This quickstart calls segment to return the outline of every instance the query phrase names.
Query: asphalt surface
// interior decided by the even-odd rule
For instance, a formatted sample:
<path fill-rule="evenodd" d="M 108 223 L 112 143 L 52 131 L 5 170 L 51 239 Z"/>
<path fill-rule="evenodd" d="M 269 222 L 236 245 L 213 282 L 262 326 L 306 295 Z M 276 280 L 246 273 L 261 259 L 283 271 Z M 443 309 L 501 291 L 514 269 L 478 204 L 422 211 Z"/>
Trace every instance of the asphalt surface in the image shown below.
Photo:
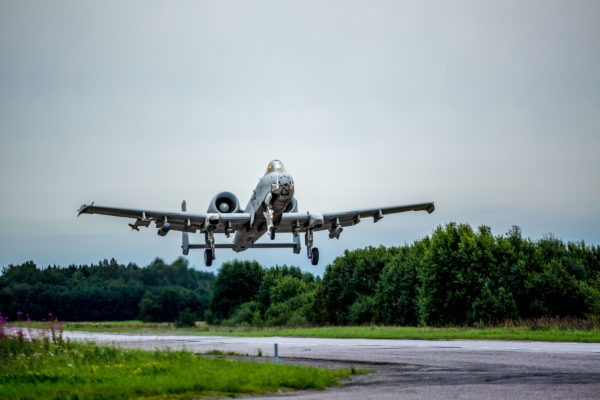
<path fill-rule="evenodd" d="M 499 341 L 475 340 L 386 340 L 273 337 L 264 338 L 96 333 L 80 332 L 65 332 L 64 336 L 76 340 L 90 340 L 102 343 L 111 343 L 122 347 L 187 349 L 196 352 L 208 352 L 212 350 L 248 354 L 247 358 L 268 362 L 272 361 L 274 343 L 278 343 L 279 356 L 282 363 L 313 365 L 333 368 L 350 366 L 375 371 L 369 374 L 357 375 L 340 386 L 322 392 L 308 391 L 282 393 L 256 398 L 275 399 L 279 398 L 292 399 L 479 399 L 483 398 L 508 399 L 600 399 L 600 344 L 552 342 Z M 257 357 L 259 349 L 263 356 Z"/>

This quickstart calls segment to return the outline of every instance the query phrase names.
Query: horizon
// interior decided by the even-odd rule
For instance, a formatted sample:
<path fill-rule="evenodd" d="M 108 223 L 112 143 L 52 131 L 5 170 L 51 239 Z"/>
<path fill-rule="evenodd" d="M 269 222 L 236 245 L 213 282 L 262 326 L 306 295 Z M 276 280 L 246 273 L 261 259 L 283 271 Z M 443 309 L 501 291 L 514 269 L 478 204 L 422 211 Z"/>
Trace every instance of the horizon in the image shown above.
<path fill-rule="evenodd" d="M 224 263 L 240 261 L 258 262 L 264 268 L 270 268 L 287 266 L 290 267 L 297 267 L 314 275 L 322 278 L 326 268 L 333 260 L 329 264 L 325 265 L 309 266 L 318 271 L 311 271 L 310 268 L 303 268 L 297 264 L 292 263 L 288 264 L 284 263 L 266 264 L 250 257 L 245 259 L 235 258 L 235 257 L 209 267 L 207 267 L 202 264 L 194 265 L 190 257 L 180 254 L 170 260 L 158 256 L 153 258 L 147 263 L 142 265 L 133 261 L 123 262 L 114 257 L 107 257 L 88 263 L 84 263 L 63 265 L 53 264 L 41 265 L 32 260 L 25 260 L 19 263 L 13 263 L 5 265 L 0 265 L 0 275 L 4 272 L 4 268 L 14 265 L 20 265 L 33 261 L 37 268 L 42 269 L 53 267 L 62 268 L 98 265 L 106 261 L 110 262 L 113 258 L 118 264 L 126 266 L 132 264 L 140 268 L 146 268 L 158 260 L 167 265 L 174 264 L 179 258 L 184 259 L 187 263 L 189 268 L 202 272 L 209 272 L 216 276 Z M 599 247 L 600 245 L 587 243 L 583 240 L 575 241 L 564 240 L 558 237 L 551 232 L 546 233 L 538 238 L 532 238 L 523 235 L 521 228 L 517 225 L 512 225 L 511 230 L 515 227 L 519 228 L 523 239 L 534 243 L 551 238 L 558 240 L 567 246 L 570 243 L 583 244 L 587 247 Z M 343 257 L 346 251 L 364 250 L 370 248 L 383 247 L 387 248 L 396 247 L 409 246 L 417 242 L 431 237 L 431 234 L 424 237 L 416 239 L 412 242 L 389 246 L 366 246 L 361 248 L 345 249 L 334 258 Z M 442 228 L 449 224 L 453 224 L 462 225 L 454 220 L 446 224 L 437 226 L 432 232 L 432 235 L 438 228 Z M 510 232 L 499 233 L 492 231 L 493 237 L 505 237 Z M 472 226 L 467 224 L 474 232 L 487 225 Z"/>

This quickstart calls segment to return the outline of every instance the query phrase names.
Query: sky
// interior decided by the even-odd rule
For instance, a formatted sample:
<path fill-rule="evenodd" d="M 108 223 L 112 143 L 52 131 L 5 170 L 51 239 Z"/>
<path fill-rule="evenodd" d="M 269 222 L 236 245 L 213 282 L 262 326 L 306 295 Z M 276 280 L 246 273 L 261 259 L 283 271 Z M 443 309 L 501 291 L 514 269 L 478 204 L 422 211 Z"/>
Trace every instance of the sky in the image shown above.
<path fill-rule="evenodd" d="M 600 45 L 600 4 L 596 1 L 301 1 L 22 1 L 0 0 L 0 216 L 0 266 L 32 260 L 41 266 L 95 263 L 106 258 L 145 266 L 158 256 L 169 262 L 181 255 L 179 232 L 159 237 L 153 228 L 131 233 L 127 219 L 95 215 L 75 216 L 81 203 L 177 211 L 185 198 L 190 212 L 205 212 L 211 197 L 222 191 L 234 192 L 244 207 L 270 159 L 280 159 L 294 178 L 299 210 L 320 212 L 435 201 L 435 213 L 413 212 L 387 216 L 375 225 L 369 218 L 343 232 L 339 241 L 328 239 L 326 231 L 314 235 L 322 257 L 319 266 L 313 268 L 304 253 L 295 256 L 289 249 L 234 251 L 217 250 L 215 266 L 232 259 L 255 260 L 266 266 L 288 263 L 318 274 L 346 249 L 407 244 L 431 234 L 437 226 L 451 222 L 490 226 L 494 234 L 504 234 L 515 224 L 534 241 L 550 233 L 566 241 L 600 244 Z M 202 251 L 190 251 L 189 264 L 204 270 Z M 192 235 L 192 242 L 204 240 L 201 235 Z"/>

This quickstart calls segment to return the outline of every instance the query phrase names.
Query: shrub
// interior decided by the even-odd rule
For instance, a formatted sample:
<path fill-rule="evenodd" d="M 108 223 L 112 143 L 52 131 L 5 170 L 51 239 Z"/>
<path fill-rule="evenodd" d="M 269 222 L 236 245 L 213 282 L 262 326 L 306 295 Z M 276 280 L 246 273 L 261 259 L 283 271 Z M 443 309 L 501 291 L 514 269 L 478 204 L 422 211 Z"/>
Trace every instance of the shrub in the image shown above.
<path fill-rule="evenodd" d="M 253 299 L 258 292 L 264 274 L 264 270 L 257 262 L 241 261 L 235 260 L 223 264 L 220 269 L 214 285 L 214 289 L 212 294 L 210 303 L 211 317 L 214 321 L 230 318 L 236 307 L 244 303 Z"/>
<path fill-rule="evenodd" d="M 381 277 L 377 285 L 375 297 L 375 322 L 390 325 L 415 325 L 417 321 L 417 315 L 416 304 L 418 283 L 417 276 L 417 270 L 425 247 L 423 241 L 415 243 L 412 247 L 405 246 L 401 248 L 399 253 L 388 263 L 382 272 Z"/>
<path fill-rule="evenodd" d="M 374 293 L 382 271 L 391 258 L 398 250 L 394 248 L 388 250 L 384 246 L 377 248 L 369 247 L 365 249 L 350 251 L 346 250 L 343 256 L 337 258 L 327 267 L 323 278 L 316 293 L 316 297 L 313 303 L 312 316 L 318 320 L 326 319 L 327 324 L 347 324 L 349 320 L 349 307 L 362 295 L 370 296 Z"/>
<path fill-rule="evenodd" d="M 256 301 L 250 301 L 237 306 L 231 315 L 231 317 L 223 321 L 223 325 L 233 326 L 245 324 L 250 325 L 250 324 L 255 325 L 254 322 L 260 322 L 260 318 L 259 305 Z"/>
<path fill-rule="evenodd" d="M 180 312 L 178 317 L 175 322 L 175 327 L 179 328 L 194 327 L 196 326 L 196 314 L 192 312 L 189 308 L 187 308 Z"/>
<path fill-rule="evenodd" d="M 349 323 L 353 325 L 358 325 L 369 324 L 374 320 L 375 312 L 377 305 L 374 297 L 370 296 L 361 296 L 350 306 L 348 314 Z"/>

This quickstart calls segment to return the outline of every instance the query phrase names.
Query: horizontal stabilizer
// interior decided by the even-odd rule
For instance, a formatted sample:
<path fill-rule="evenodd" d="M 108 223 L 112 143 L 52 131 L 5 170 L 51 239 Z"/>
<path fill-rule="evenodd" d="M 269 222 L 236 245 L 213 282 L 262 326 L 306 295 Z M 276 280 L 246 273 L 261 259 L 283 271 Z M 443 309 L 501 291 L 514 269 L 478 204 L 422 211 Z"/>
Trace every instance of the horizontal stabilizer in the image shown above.
<path fill-rule="evenodd" d="M 249 247 L 254 248 L 294 248 L 296 244 L 292 243 L 256 243 Z M 233 244 L 227 243 L 223 243 L 221 244 L 215 244 L 214 247 L 215 249 L 222 248 L 229 249 L 233 248 Z M 188 249 L 205 249 L 209 247 L 205 244 L 190 244 Z"/>

